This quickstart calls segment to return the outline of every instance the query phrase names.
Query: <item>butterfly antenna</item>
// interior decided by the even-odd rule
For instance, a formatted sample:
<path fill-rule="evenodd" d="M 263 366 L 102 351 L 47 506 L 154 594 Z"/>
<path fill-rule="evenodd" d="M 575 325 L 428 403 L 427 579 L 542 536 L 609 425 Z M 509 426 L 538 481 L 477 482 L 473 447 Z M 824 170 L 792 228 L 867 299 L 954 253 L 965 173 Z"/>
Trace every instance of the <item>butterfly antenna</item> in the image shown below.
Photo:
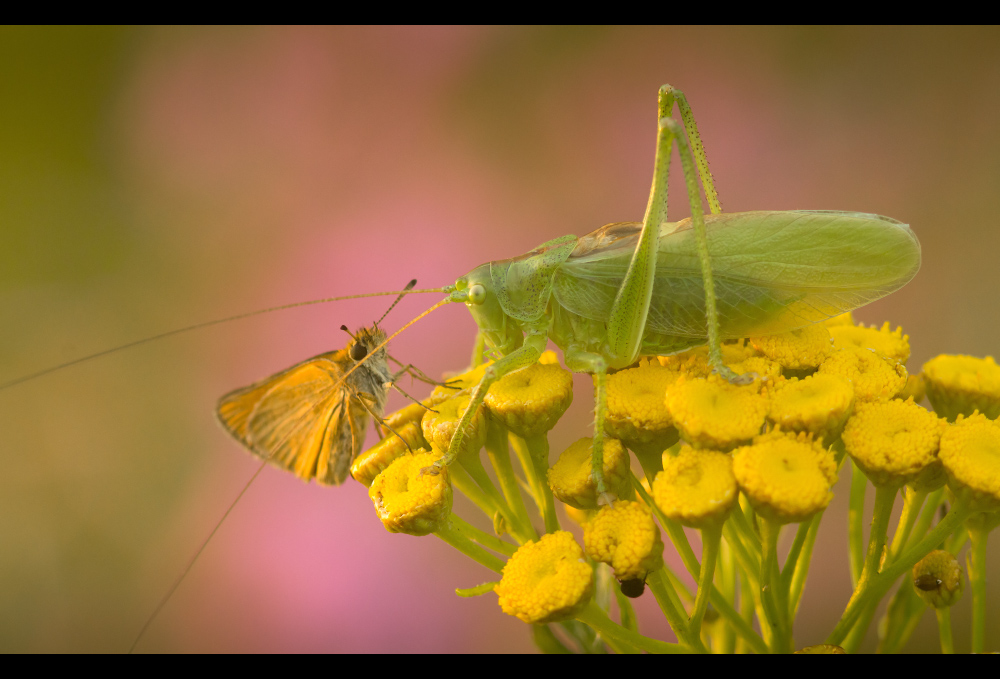
<path fill-rule="evenodd" d="M 419 320 L 445 305 L 453 301 L 450 297 L 442 300 L 410 321 L 375 347 L 363 358 L 355 363 L 355 365 L 345 372 L 337 383 L 332 387 L 335 388 L 344 383 L 348 376 L 366 362 L 393 339 Z"/>
<path fill-rule="evenodd" d="M 417 279 L 412 279 L 403 290 L 379 320 L 374 323 L 376 327 L 399 302 L 417 283 Z"/>
<path fill-rule="evenodd" d="M 277 306 L 192 325 L 151 336 L 65 362 L 0 384 L 0 391 L 63 369 L 123 350 L 176 335 L 212 326 L 267 313 L 304 306 L 343 300 L 379 296 L 412 294 L 413 293 L 436 293 L 449 292 L 447 288 L 412 290 L 410 285 L 407 289 L 400 291 L 383 292 L 334 297 L 320 299 Z"/>
<path fill-rule="evenodd" d="M 349 335 L 356 342 L 358 341 L 355 335 L 351 333 L 347 326 L 343 324 L 340 328 L 340 329 Z"/>

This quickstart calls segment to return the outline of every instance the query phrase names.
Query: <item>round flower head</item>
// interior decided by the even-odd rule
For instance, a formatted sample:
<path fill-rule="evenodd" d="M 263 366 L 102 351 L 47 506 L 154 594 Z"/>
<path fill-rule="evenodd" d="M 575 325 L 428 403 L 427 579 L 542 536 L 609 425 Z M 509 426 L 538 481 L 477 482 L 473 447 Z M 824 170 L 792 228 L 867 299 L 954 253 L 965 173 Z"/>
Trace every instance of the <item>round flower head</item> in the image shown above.
<path fill-rule="evenodd" d="M 909 336 L 902 334 L 902 327 L 897 327 L 896 331 L 891 331 L 888 321 L 878 330 L 860 325 L 844 325 L 834 326 L 829 329 L 836 349 L 851 347 L 871 350 L 883 357 L 905 364 L 910 355 Z"/>
<path fill-rule="evenodd" d="M 854 391 L 851 382 L 842 376 L 818 373 L 801 380 L 789 380 L 777 386 L 771 399 L 768 420 L 786 430 L 810 432 L 821 438 L 832 438 L 839 433 L 854 407 Z"/>
<path fill-rule="evenodd" d="M 940 355 L 923 365 L 923 372 L 928 398 L 935 411 L 952 422 L 961 414 L 968 416 L 976 410 L 995 420 L 1000 414 L 1000 368 L 992 357 L 980 358 L 962 355 Z"/>
<path fill-rule="evenodd" d="M 383 526 L 390 532 L 406 533 L 412 535 L 425 535 L 438 529 L 450 517 L 453 495 L 446 468 L 436 474 L 424 474 L 421 470 L 432 465 L 440 456 L 436 454 L 420 451 L 416 454 L 399 457 L 374 479 L 368 491 Z"/>
<path fill-rule="evenodd" d="M 900 486 L 916 479 L 923 470 L 936 462 L 943 422 L 932 412 L 909 401 L 894 400 L 860 403 L 844 428 L 842 437 L 846 450 L 875 486 Z"/>
<path fill-rule="evenodd" d="M 400 436 L 391 433 L 365 452 L 359 455 L 351 465 L 350 472 L 353 478 L 368 488 L 376 476 L 390 465 L 394 460 L 419 448 L 429 448 L 417 423 L 410 422 L 396 430 Z"/>
<path fill-rule="evenodd" d="M 437 386 L 432 392 L 431 399 L 435 400 L 435 402 L 452 397 L 459 391 L 474 387 L 480 382 L 487 367 L 492 364 L 492 361 L 486 361 L 478 366 L 458 375 L 448 378 L 446 382 L 447 386 Z"/>
<path fill-rule="evenodd" d="M 461 393 L 436 405 L 432 411 L 426 411 L 421 422 L 422 433 L 434 450 L 447 451 L 461 418 L 470 402 L 470 394 Z M 486 425 L 484 409 L 480 408 L 472 419 L 464 437 L 462 453 L 476 453 L 485 445 Z"/>
<path fill-rule="evenodd" d="M 520 547 L 505 565 L 500 583 L 494 589 L 499 598 L 499 603 L 503 611 L 528 623 L 541 624 L 556 622 L 574 617 L 590 602 L 594 589 L 594 571 L 585 561 L 583 552 L 571 534 L 564 530 L 544 535 L 538 542 L 529 541 Z"/>
<path fill-rule="evenodd" d="M 653 500 L 667 517 L 678 521 L 686 526 L 700 528 L 723 522 L 738 498 L 738 487 L 733 471 L 733 460 L 728 454 L 707 450 L 697 450 L 683 445 L 677 455 L 663 454 L 663 471 L 658 473 L 653 484 Z"/>
<path fill-rule="evenodd" d="M 662 554 L 664 546 L 657 526 L 650 509 L 640 502 L 617 501 L 611 506 L 604 506 L 584 527 L 584 542 L 587 555 L 593 560 L 609 564 L 613 568 L 615 577 L 620 581 L 635 580 L 644 580 L 647 574 L 663 566 Z"/>
<path fill-rule="evenodd" d="M 726 450 L 750 440 L 761 431 L 768 408 L 768 400 L 756 391 L 758 386 L 737 386 L 716 378 L 707 379 L 703 378 L 689 379 L 681 378 L 666 394 L 665 403 L 682 438 L 694 447 Z"/>
<path fill-rule="evenodd" d="M 964 493 L 970 494 L 982 510 L 1000 509 L 1000 425 L 980 413 L 975 413 L 967 418 L 960 416 L 954 425 L 948 427 L 941 436 L 939 456 L 949 478 L 949 485 L 957 494 Z"/>
<path fill-rule="evenodd" d="M 659 452 L 676 442 L 677 433 L 664 403 L 667 388 L 675 383 L 680 375 L 678 371 L 664 367 L 658 363 L 645 359 L 636 367 L 617 372 L 609 376 L 607 382 L 607 411 L 604 430 L 611 436 L 621 440 L 630 447 L 645 444 L 661 445 Z"/>
<path fill-rule="evenodd" d="M 764 517 L 780 523 L 800 522 L 827 506 L 833 497 L 831 489 L 836 480 L 836 466 L 833 455 L 805 433 L 794 435 L 776 430 L 755 438 L 752 445 L 739 448 L 733 453 L 733 471 L 740 488 L 746 495 L 754 509 Z"/>
<path fill-rule="evenodd" d="M 505 424 L 509 430 L 522 437 L 544 434 L 552 428 L 570 405 L 573 397 L 573 374 L 556 364 L 536 363 L 506 375 L 492 385 L 485 397 L 485 403 L 496 418 Z"/>
<path fill-rule="evenodd" d="M 823 323 L 816 323 L 786 333 L 761 337 L 749 338 L 752 345 L 768 358 L 777 362 L 785 368 L 794 370 L 816 368 L 832 353 L 833 347 L 829 329 Z"/>
<path fill-rule="evenodd" d="M 593 438 L 580 438 L 563 452 L 555 464 L 548 471 L 547 476 L 549 485 L 555 497 L 568 505 L 581 509 L 598 509 L 598 500 L 595 482 L 592 475 L 592 446 Z M 630 499 L 635 496 L 631 483 L 630 459 L 628 453 L 617 439 L 605 437 L 603 447 L 603 468 L 605 483 L 609 491 L 619 498 Z"/>
<path fill-rule="evenodd" d="M 912 570 L 912 580 L 916 593 L 928 604 L 936 608 L 944 608 L 952 606 L 960 599 L 964 585 L 964 576 L 963 571 L 959 563 L 952 554 L 944 550 L 934 550 L 918 562 Z"/>
<path fill-rule="evenodd" d="M 907 372 L 905 366 L 896 361 L 883 358 L 871 350 L 851 347 L 835 351 L 819 368 L 818 373 L 839 375 L 850 380 L 854 388 L 856 401 L 867 401 L 884 400 L 895 397 L 905 387 L 907 380 Z"/>
<path fill-rule="evenodd" d="M 741 341 L 725 343 L 720 346 L 723 363 L 738 374 L 757 372 L 761 377 L 780 374 L 780 366 L 766 358 L 752 347 Z M 708 377 L 713 373 L 709 363 L 708 346 L 701 346 L 670 356 L 658 357 L 658 361 L 661 365 L 689 378 Z"/>

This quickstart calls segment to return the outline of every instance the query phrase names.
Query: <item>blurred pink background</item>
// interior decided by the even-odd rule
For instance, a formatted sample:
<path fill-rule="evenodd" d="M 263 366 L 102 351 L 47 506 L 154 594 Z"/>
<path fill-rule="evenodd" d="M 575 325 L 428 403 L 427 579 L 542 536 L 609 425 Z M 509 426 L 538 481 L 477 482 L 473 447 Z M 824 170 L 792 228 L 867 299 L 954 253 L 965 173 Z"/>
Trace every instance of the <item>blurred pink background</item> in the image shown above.
<path fill-rule="evenodd" d="M 726 210 L 841 209 L 884 214 L 911 224 L 923 244 L 924 268 L 905 289 L 856 313 L 863 322 L 900 324 L 912 339 L 911 371 L 938 353 L 993 354 L 996 350 L 1000 189 L 1000 33 L 995 29 L 748 29 L 358 28 L 3 29 L 0 40 L 0 136 L 9 152 L 0 158 L 0 229 L 6 240 L 0 259 L 0 382 L 160 331 L 270 306 L 334 295 L 448 284 L 480 263 L 519 254 L 551 238 L 642 217 L 651 178 L 657 88 L 666 81 L 686 92 L 693 107 Z M 123 651 L 258 465 L 213 420 L 218 396 L 346 342 L 340 324 L 356 328 L 380 317 L 392 298 L 373 298 L 269 314 L 135 348 L 0 392 L 0 651 Z M 493 594 L 461 600 L 453 592 L 494 578 L 435 538 L 389 535 L 378 522 L 363 487 L 319 488 L 269 467 L 251 487 L 138 646 L 139 652 L 298 651 L 530 651 L 529 629 L 501 612 Z M 823 525 L 796 631 L 797 646 L 821 643 L 849 597 L 845 522 L 848 482 L 842 479 Z M 438 310 L 393 342 L 392 354 L 434 376 L 466 366 L 476 328 L 465 308 Z M 575 404 L 551 437 L 554 454 L 587 431 L 591 405 L 586 380 L 578 378 Z M 384 323 L 392 331 L 440 298 L 425 294 L 406 298 Z M 1000 647 L 999 588 L 991 582 L 987 648 Z M 668 635 L 650 595 L 640 600 L 642 632 Z M 968 596 L 953 615 L 958 651 L 968 650 Z M 926 615 L 909 650 L 936 648 L 934 616 Z M 679 177 L 673 177 L 673 218 L 687 216 Z"/>

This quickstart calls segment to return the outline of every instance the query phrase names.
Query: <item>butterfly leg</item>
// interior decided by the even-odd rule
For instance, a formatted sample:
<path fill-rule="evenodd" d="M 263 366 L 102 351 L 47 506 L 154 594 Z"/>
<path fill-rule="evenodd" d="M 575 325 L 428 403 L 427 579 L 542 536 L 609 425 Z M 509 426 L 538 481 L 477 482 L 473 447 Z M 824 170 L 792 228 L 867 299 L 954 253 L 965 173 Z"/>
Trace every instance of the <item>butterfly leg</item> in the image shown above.
<path fill-rule="evenodd" d="M 412 455 L 414 452 L 407 442 L 375 412 L 371 405 L 377 402 L 374 396 L 365 392 L 357 392 L 357 400 L 373 418 L 376 424 L 376 430 L 379 430 L 379 425 L 389 431 L 402 441 Z M 382 437 L 381 431 L 379 431 L 380 438 Z"/>

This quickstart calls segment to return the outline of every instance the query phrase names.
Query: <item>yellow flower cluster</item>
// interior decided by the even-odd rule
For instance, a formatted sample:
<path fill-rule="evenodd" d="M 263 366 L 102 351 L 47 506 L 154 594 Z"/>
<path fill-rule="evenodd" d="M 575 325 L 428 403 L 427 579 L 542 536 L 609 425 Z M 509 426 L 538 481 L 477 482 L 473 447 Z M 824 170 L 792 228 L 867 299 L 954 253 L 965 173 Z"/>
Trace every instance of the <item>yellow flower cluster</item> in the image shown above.
<path fill-rule="evenodd" d="M 867 403 L 861 403 L 843 431 L 842 438 L 847 451 L 855 462 L 875 485 L 903 485 L 915 479 L 927 467 L 936 462 L 943 422 L 933 413 L 917 405 L 911 401 L 889 400 Z"/>
<path fill-rule="evenodd" d="M 585 437 L 576 441 L 560 455 L 556 463 L 548 471 L 548 484 L 555 497 L 566 504 L 581 509 L 597 509 L 599 500 L 592 472 L 592 452 L 593 438 Z M 629 498 L 633 496 L 628 452 L 617 439 L 608 438 L 604 440 L 603 456 L 604 462 L 603 469 L 605 482 L 609 490 L 619 498 Z"/>
<path fill-rule="evenodd" d="M 421 451 L 416 454 L 398 458 L 376 477 L 369 489 L 369 495 L 384 526 L 390 532 L 400 532 L 415 535 L 425 535 L 438 529 L 451 513 L 452 501 L 452 490 L 446 468 L 436 474 L 424 473 L 438 458 L 437 454 Z"/>
<path fill-rule="evenodd" d="M 968 418 L 960 416 L 954 425 L 948 427 L 941 436 L 940 459 L 948 475 L 953 490 L 968 493 L 986 510 L 1000 509 L 1000 424 L 977 412 Z"/>
<path fill-rule="evenodd" d="M 960 355 L 941 355 L 924 364 L 923 373 L 928 398 L 937 413 L 954 422 L 959 415 L 970 415 L 976 410 L 995 420 L 1000 414 L 1000 368 L 992 357 L 979 358 Z"/>
<path fill-rule="evenodd" d="M 663 471 L 657 475 L 653 484 L 653 497 L 656 504 L 666 516 L 688 526 L 700 528 L 714 522 L 722 523 L 738 498 L 738 489 L 731 456 L 721 452 L 694 449 L 683 445 L 676 456 L 665 453 L 663 457 Z"/>
<path fill-rule="evenodd" d="M 729 449 L 749 440 L 759 433 L 763 425 L 768 409 L 767 399 L 758 392 L 759 384 L 747 386 L 737 386 L 716 378 L 681 378 L 666 392 L 665 405 L 683 439 L 695 447 L 722 449 Z"/>

